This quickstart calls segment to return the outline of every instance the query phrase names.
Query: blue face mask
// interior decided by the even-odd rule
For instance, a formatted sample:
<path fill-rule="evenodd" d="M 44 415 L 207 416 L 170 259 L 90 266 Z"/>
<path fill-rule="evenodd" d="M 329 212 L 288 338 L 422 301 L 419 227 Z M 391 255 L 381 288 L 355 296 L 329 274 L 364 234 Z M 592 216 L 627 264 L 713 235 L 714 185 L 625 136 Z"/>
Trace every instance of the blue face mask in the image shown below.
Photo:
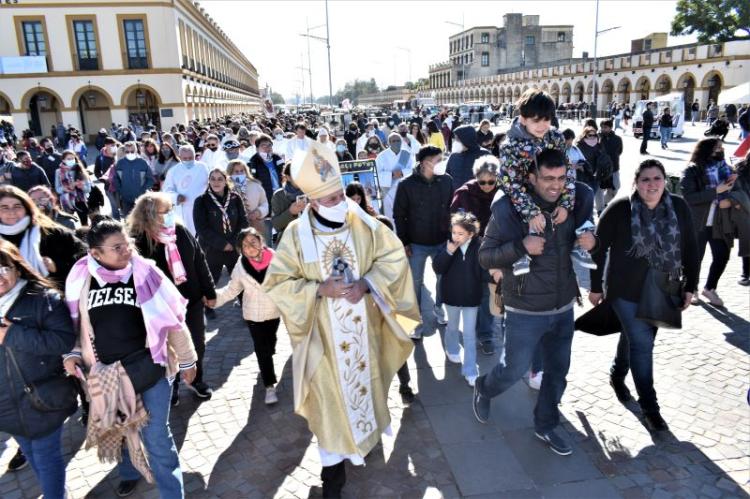
<path fill-rule="evenodd" d="M 336 151 L 343 154 L 346 150 L 346 146 L 342 145 L 337 145 L 336 147 Z"/>
<path fill-rule="evenodd" d="M 390 147 L 393 152 L 397 154 L 401 149 L 401 145 L 402 147 L 401 141 L 395 141 L 390 143 Z"/>
<path fill-rule="evenodd" d="M 240 185 L 243 185 L 246 181 L 246 175 L 242 174 L 238 174 L 236 175 L 232 175 L 231 177 L 234 182 Z"/>
<path fill-rule="evenodd" d="M 195 161 L 193 160 L 189 160 L 191 161 L 185 161 L 181 163 L 188 169 L 192 169 L 195 165 Z"/>
<path fill-rule="evenodd" d="M 169 229 L 174 228 L 176 223 L 174 209 L 173 209 L 166 213 L 163 217 L 163 224 L 162 222 L 163 227 Z"/>

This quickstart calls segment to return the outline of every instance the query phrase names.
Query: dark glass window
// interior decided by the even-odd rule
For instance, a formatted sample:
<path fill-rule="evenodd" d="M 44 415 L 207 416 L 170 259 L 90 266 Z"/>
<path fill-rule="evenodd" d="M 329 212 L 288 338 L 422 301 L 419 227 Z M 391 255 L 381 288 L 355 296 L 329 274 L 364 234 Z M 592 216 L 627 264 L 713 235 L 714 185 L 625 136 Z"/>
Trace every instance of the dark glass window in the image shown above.
<path fill-rule="evenodd" d="M 97 55 L 97 49 L 93 23 L 94 22 L 85 20 L 83 21 L 74 21 L 73 24 L 78 61 L 78 70 L 95 70 L 99 69 Z"/>
<path fill-rule="evenodd" d="M 145 35 L 144 24 L 143 20 L 123 20 L 124 27 L 126 50 L 129 69 L 144 69 L 148 68 L 147 48 L 146 44 Z"/>
<path fill-rule="evenodd" d="M 40 21 L 26 21 L 22 23 L 25 49 L 27 56 L 47 56 L 46 44 L 42 22 Z"/>

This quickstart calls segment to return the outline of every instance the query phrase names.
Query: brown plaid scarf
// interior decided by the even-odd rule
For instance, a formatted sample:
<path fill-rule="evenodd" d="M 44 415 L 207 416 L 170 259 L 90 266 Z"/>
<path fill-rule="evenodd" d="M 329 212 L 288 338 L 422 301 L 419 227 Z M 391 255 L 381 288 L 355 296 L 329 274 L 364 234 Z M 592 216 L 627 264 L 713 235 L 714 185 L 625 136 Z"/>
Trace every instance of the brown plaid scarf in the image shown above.
<path fill-rule="evenodd" d="M 131 382 L 120 361 L 107 365 L 97 362 L 93 367 L 86 381 L 90 402 L 90 407 L 86 443 L 86 449 L 97 446 L 99 460 L 103 462 L 120 462 L 122 457 L 122 445 L 126 443 L 133 465 L 150 484 L 154 482 L 139 431 L 148 423 L 148 415 L 144 408 L 141 397 L 135 393 Z"/>

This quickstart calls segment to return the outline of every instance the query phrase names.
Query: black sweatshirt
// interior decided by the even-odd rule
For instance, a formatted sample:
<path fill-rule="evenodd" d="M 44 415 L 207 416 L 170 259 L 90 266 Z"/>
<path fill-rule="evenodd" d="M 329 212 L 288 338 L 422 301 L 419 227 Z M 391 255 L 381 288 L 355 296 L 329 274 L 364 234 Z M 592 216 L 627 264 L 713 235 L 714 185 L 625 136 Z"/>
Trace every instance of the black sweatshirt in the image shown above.
<path fill-rule="evenodd" d="M 603 271 L 608 250 L 610 255 L 607 283 L 607 296 L 611 299 L 618 298 L 637 303 L 640 299 L 643 284 L 649 266 L 647 258 L 635 258 L 629 254 L 633 245 L 631 229 L 631 206 L 629 198 L 621 198 L 611 203 L 602 214 L 597 229 L 597 245 L 592 254 L 598 268 L 590 271 L 592 292 L 601 293 L 603 288 L 602 283 Z M 698 250 L 695 232 L 689 207 L 681 197 L 670 194 L 680 229 L 683 278 L 686 292 L 694 292 L 697 286 L 699 269 Z"/>

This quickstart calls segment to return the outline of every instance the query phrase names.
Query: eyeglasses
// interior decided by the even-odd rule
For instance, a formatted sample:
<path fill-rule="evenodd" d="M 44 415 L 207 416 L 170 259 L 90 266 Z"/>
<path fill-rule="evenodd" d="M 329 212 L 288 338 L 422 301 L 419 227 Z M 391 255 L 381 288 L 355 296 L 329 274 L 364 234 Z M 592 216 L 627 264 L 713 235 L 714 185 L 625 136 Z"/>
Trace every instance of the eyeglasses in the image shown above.
<path fill-rule="evenodd" d="M 26 208 L 21 204 L 17 204 L 15 205 L 10 206 L 4 205 L 0 206 L 0 213 L 5 214 L 7 214 L 13 212 L 25 212 Z"/>
<path fill-rule="evenodd" d="M 497 180 L 487 181 L 478 180 L 477 183 L 481 186 L 488 186 L 495 185 L 497 184 Z"/>
<path fill-rule="evenodd" d="M 4 277 L 11 273 L 11 272 L 15 270 L 13 267 L 4 266 L 0 266 L 0 277 Z"/>
<path fill-rule="evenodd" d="M 113 250 L 115 253 L 122 254 L 129 250 L 131 246 L 130 242 L 126 243 L 121 243 L 116 245 L 110 246 L 104 245 L 100 245 L 99 248 L 104 248 Z"/>

